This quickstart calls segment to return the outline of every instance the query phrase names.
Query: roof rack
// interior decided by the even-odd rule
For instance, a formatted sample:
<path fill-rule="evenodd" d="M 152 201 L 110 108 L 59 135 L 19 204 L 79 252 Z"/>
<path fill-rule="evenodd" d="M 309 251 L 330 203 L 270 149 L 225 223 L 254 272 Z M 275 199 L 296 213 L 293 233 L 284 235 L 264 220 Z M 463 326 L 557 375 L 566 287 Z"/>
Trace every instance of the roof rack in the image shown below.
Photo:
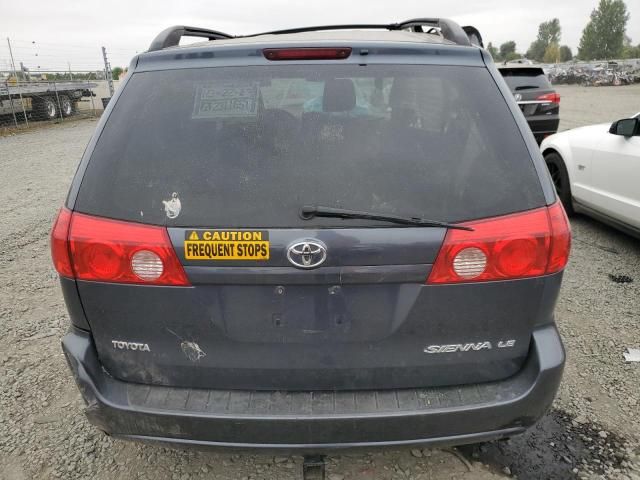
<path fill-rule="evenodd" d="M 483 40 L 481 35 L 478 29 L 472 26 L 463 26 L 462 28 L 472 45 L 475 45 L 484 48 Z"/>
<path fill-rule="evenodd" d="M 178 45 L 183 36 L 207 38 L 213 40 L 252 37 L 263 35 L 278 35 L 317 31 L 365 29 L 381 29 L 393 31 L 406 30 L 417 32 L 440 34 L 444 38 L 456 44 L 467 46 L 474 45 L 483 46 L 481 35 L 475 27 L 469 26 L 462 27 L 457 23 L 449 19 L 441 18 L 419 18 L 391 24 L 357 24 L 312 26 L 264 32 L 242 36 L 234 36 L 222 32 L 200 28 L 181 26 L 170 27 L 162 31 L 152 42 L 149 51 L 154 51 Z"/>
<path fill-rule="evenodd" d="M 413 19 L 397 24 L 399 30 L 411 29 L 416 32 L 432 33 L 431 29 L 435 28 L 439 30 L 441 34 L 444 38 L 453 42 L 459 45 L 463 45 L 467 46 L 471 45 L 470 40 L 466 33 L 459 24 L 452 20 L 443 18 L 422 18 L 418 19 Z M 424 27 L 429 27 L 425 32 Z"/>
<path fill-rule="evenodd" d="M 417 32 L 430 33 L 439 33 L 446 39 L 460 45 L 471 45 L 471 41 L 464 29 L 458 24 L 450 19 L 440 18 L 417 18 L 398 23 L 386 24 L 356 24 L 336 25 L 314 26 L 272 31 L 254 34 L 248 36 L 288 34 L 316 31 L 329 30 L 362 29 L 384 29 L 392 31 L 403 30 L 409 30 Z M 464 27 L 469 28 L 478 31 L 473 27 Z"/>

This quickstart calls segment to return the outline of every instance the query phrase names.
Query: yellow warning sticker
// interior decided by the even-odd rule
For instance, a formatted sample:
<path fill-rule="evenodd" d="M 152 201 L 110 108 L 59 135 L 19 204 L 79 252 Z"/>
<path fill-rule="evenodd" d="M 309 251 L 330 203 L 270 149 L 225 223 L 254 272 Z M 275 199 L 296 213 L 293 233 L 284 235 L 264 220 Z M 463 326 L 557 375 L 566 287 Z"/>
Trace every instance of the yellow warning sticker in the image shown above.
<path fill-rule="evenodd" d="M 269 260 L 269 240 L 267 231 L 227 230 L 187 230 L 185 233 L 184 252 L 186 260 Z"/>

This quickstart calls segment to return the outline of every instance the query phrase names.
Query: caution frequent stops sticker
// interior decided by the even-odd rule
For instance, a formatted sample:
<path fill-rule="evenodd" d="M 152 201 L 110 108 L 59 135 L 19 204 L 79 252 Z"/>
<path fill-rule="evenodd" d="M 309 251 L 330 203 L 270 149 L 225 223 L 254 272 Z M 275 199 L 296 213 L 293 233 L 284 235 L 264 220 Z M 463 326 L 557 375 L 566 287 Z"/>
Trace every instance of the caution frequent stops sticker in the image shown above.
<path fill-rule="evenodd" d="M 269 260 L 269 240 L 267 231 L 245 231 L 223 230 L 187 230 L 185 234 L 184 251 L 186 260 Z"/>

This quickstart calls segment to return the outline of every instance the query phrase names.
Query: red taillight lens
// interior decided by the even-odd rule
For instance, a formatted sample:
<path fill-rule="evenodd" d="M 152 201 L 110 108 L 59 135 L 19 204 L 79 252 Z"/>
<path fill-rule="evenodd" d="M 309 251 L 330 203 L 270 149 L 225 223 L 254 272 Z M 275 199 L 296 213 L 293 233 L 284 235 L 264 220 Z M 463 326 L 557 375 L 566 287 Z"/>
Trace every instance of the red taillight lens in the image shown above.
<path fill-rule="evenodd" d="M 567 264 L 569 257 L 571 245 L 571 234 L 570 225 L 565 211 L 561 203 L 557 203 L 548 208 L 549 219 L 552 233 L 551 244 L 551 248 L 549 256 L 549 263 L 547 267 L 547 273 L 554 273 L 563 269 Z"/>
<path fill-rule="evenodd" d="M 60 210 L 52 228 L 50 238 L 50 244 L 52 260 L 55 268 L 60 275 L 66 277 L 74 277 L 69 255 L 68 244 L 68 238 L 69 228 L 72 216 L 71 212 L 63 206 Z"/>
<path fill-rule="evenodd" d="M 550 103 L 554 103 L 559 104 L 560 102 L 560 96 L 559 94 L 554 92 L 555 93 L 549 93 L 541 95 L 536 98 L 536 100 L 545 101 Z"/>
<path fill-rule="evenodd" d="M 474 228 L 474 231 L 449 230 L 428 279 L 428 284 L 492 281 L 538 276 L 559 271 L 567 264 L 570 246 L 570 232 L 567 219 L 561 204 L 557 203 L 552 206 L 521 213 L 469 222 L 463 224 Z"/>
<path fill-rule="evenodd" d="M 351 47 L 329 48 L 308 47 L 310 48 L 273 48 L 263 49 L 263 54 L 266 59 L 275 61 L 282 60 L 314 60 L 337 59 L 345 59 L 349 57 L 352 51 Z"/>
<path fill-rule="evenodd" d="M 189 285 L 185 272 L 176 255 L 165 227 L 138 224 L 102 218 L 76 213 L 63 209 L 54 225 L 52 233 L 52 257 L 57 270 L 62 275 L 84 280 L 108 282 L 182 286 Z"/>

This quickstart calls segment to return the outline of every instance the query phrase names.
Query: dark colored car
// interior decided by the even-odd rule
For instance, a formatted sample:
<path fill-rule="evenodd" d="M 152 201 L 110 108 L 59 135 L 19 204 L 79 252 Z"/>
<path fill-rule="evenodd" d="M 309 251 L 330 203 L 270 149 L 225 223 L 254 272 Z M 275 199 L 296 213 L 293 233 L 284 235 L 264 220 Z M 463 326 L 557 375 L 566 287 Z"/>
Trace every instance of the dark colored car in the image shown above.
<path fill-rule="evenodd" d="M 486 51 L 474 45 L 454 21 L 426 19 L 391 25 L 312 28 L 235 38 L 217 32 L 179 27 L 162 32 L 148 52 L 135 56 L 124 84 L 109 104 L 84 155 L 52 232 L 52 254 L 73 326 L 63 340 L 64 353 L 86 403 L 86 415 L 99 429 L 118 437 L 196 445 L 312 451 L 342 447 L 475 442 L 517 434 L 533 424 L 550 406 L 560 382 L 565 357 L 553 313 L 569 251 L 570 230 L 539 149 L 504 81 Z M 183 34 L 207 36 L 208 42 L 181 47 L 176 44 Z"/>
<path fill-rule="evenodd" d="M 513 94 L 533 133 L 539 145 L 544 138 L 557 132 L 559 124 L 560 95 L 554 89 L 541 67 L 526 65 L 507 64 L 499 66 L 499 70 Z"/>

